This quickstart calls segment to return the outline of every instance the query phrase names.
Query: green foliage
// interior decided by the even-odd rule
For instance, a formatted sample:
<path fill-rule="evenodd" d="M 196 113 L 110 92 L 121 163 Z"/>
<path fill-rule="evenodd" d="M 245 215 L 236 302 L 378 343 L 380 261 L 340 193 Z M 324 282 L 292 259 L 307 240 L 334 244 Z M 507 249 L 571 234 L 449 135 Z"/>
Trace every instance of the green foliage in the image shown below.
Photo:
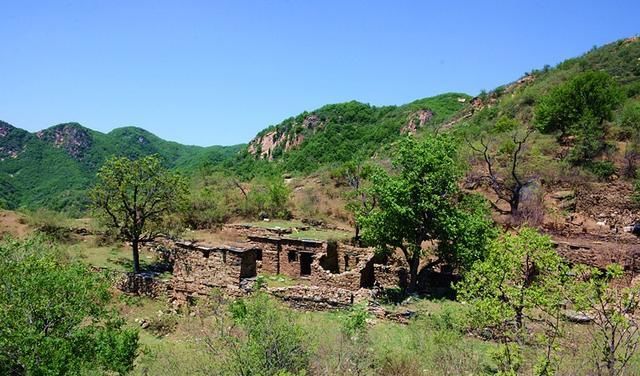
<path fill-rule="evenodd" d="M 568 294 L 576 310 L 581 313 L 592 316 L 594 323 L 591 333 L 594 368 L 597 374 L 619 375 L 624 374 L 631 358 L 640 344 L 640 328 L 635 317 L 640 306 L 640 287 L 636 286 L 626 287 L 612 286 L 613 281 L 622 277 L 624 273 L 623 268 L 617 264 L 611 264 L 605 271 L 580 265 L 574 269 L 575 281 L 570 287 Z"/>
<path fill-rule="evenodd" d="M 615 165 L 610 161 L 594 161 L 588 165 L 589 170 L 600 180 L 606 180 L 615 174 L 616 170 Z"/>
<path fill-rule="evenodd" d="M 100 275 L 77 263 L 67 263 L 58 251 L 39 237 L 22 241 L 5 241 L 0 244 L 0 340 L 0 373 L 10 375 L 38 375 L 83 374 L 89 371 L 112 371 L 123 375 L 132 369 L 137 350 L 138 333 L 124 328 L 121 320 L 106 308 L 110 298 L 107 281 Z"/>
<path fill-rule="evenodd" d="M 475 263 L 462 282 L 457 287 L 460 299 L 471 303 L 475 309 L 474 313 L 475 325 L 480 327 L 484 326 L 495 327 L 502 331 L 498 335 L 514 336 L 525 327 L 524 317 L 534 317 L 527 312 L 537 308 L 550 309 L 557 305 L 559 283 L 565 278 L 567 271 L 560 256 L 554 250 L 548 237 L 541 235 L 535 230 L 523 227 L 517 234 L 506 233 L 492 242 L 485 260 Z M 503 326 L 511 322 L 517 323 L 513 331 L 505 333 Z"/>
<path fill-rule="evenodd" d="M 536 109 L 536 119 L 542 131 L 547 132 L 559 131 L 563 134 L 570 132 L 586 116 L 593 118 L 596 123 L 600 124 L 605 120 L 611 120 L 612 112 L 620 102 L 621 94 L 616 82 L 607 72 L 597 72 L 591 71 L 578 74 L 567 82 L 556 87 L 547 95 L 543 97 Z"/>
<path fill-rule="evenodd" d="M 569 157 L 572 162 L 579 163 L 593 159 L 604 149 L 605 126 L 604 121 L 611 120 L 613 111 L 619 104 L 622 98 L 622 94 L 616 81 L 606 72 L 589 71 L 575 75 L 572 79 L 552 89 L 550 93 L 542 98 L 536 109 L 536 120 L 542 131 L 549 133 L 559 131 L 561 136 L 572 135 L 576 136 L 575 145 Z"/>
<path fill-rule="evenodd" d="M 253 185 L 251 191 L 249 191 L 247 201 L 248 206 L 244 210 L 245 215 L 252 215 L 265 216 L 271 218 L 289 219 L 291 215 L 289 208 L 289 202 L 291 191 L 282 178 L 274 177 L 275 178 L 261 179 L 257 180 Z"/>
<path fill-rule="evenodd" d="M 308 366 L 310 353 L 305 346 L 305 334 L 299 325 L 291 322 L 289 314 L 266 294 L 259 292 L 249 298 L 236 301 L 229 307 L 234 322 L 241 329 L 243 334 L 235 343 L 232 358 L 229 365 L 231 373 L 235 375 L 281 375 L 285 374 L 298 375 L 304 374 Z"/>
<path fill-rule="evenodd" d="M 491 224 L 475 200 L 464 200 L 458 184 L 463 171 L 457 160 L 457 145 L 449 136 L 428 136 L 420 142 L 411 137 L 403 139 L 394 158 L 394 175 L 381 170 L 373 174 L 370 193 L 377 205 L 368 213 L 357 218 L 362 227 L 364 240 L 382 251 L 388 252 L 397 248 L 401 249 L 410 266 L 410 290 L 415 288 L 423 241 L 438 241 L 436 253 L 441 261 L 446 261 L 459 265 L 468 265 L 484 256 L 485 243 L 491 232 Z"/>
<path fill-rule="evenodd" d="M 98 173 L 98 184 L 92 189 L 90 194 L 93 206 L 97 214 L 104 220 L 106 225 L 118 233 L 120 237 L 132 243 L 134 263 L 134 270 L 137 274 L 140 270 L 138 250 L 138 244 L 152 240 L 161 234 L 169 234 L 178 230 L 180 225 L 171 216 L 181 211 L 184 207 L 187 191 L 186 182 L 181 176 L 162 167 L 158 156 L 148 156 L 134 161 L 123 157 L 109 159 Z"/>
<path fill-rule="evenodd" d="M 503 115 L 497 120 L 493 129 L 493 132 L 498 133 L 502 133 L 515 130 L 518 126 L 519 124 L 517 120 Z"/>
<path fill-rule="evenodd" d="M 325 165 L 340 164 L 356 159 L 368 158 L 380 149 L 400 138 L 402 127 L 406 125 L 412 115 L 421 110 L 429 110 L 433 112 L 433 116 L 424 127 L 434 127 L 444 122 L 464 107 L 464 103 L 459 102 L 458 98 L 469 99 L 467 95 L 456 93 L 447 93 L 435 97 L 418 100 L 402 106 L 391 106 L 377 107 L 354 101 L 324 106 L 310 113 L 306 112 L 288 119 L 277 125 L 263 130 L 258 136 L 275 131 L 275 139 L 281 141 L 293 141 L 301 134 L 305 140 L 297 147 L 284 153 L 282 149 L 276 150 L 271 155 L 284 170 L 310 173 Z M 314 116 L 321 122 L 315 127 L 305 129 L 301 126 L 308 116 Z"/>
<path fill-rule="evenodd" d="M 365 332 L 367 328 L 367 320 L 370 316 L 367 310 L 365 305 L 353 305 L 341 318 L 342 328 L 343 333 L 348 336 L 351 337 L 359 335 Z"/>
<path fill-rule="evenodd" d="M 630 138 L 640 132 L 640 101 L 629 100 L 625 104 L 622 109 L 620 113 L 618 122 L 621 127 L 624 131 L 626 136 L 625 138 Z"/>
<path fill-rule="evenodd" d="M 545 328 L 541 341 L 551 350 L 560 331 L 559 320 L 561 303 L 564 299 L 564 284 L 569 274 L 568 268 L 553 248 L 549 238 L 539 234 L 535 229 L 521 228 L 517 234 L 506 233 L 492 242 L 485 260 L 474 264 L 470 271 L 456 287 L 460 300 L 470 303 L 472 307 L 471 316 L 473 326 L 479 329 L 489 330 L 494 338 L 498 338 L 503 345 L 494 358 L 501 374 L 515 374 L 521 364 L 520 347 L 512 342 L 521 343 L 527 332 L 527 319 L 532 320 Z M 553 366 L 553 353 L 549 351 L 546 358 L 546 369 Z"/>
<path fill-rule="evenodd" d="M 0 164 L 0 204 L 9 209 L 24 207 L 28 209 L 43 207 L 58 211 L 65 211 L 75 216 L 83 214 L 90 204 L 85 193 L 95 181 L 95 176 L 98 169 L 106 160 L 113 156 L 122 156 L 133 158 L 155 154 L 161 155 L 166 167 L 192 173 L 201 168 L 216 168 L 237 155 L 245 146 L 241 145 L 225 147 L 218 146 L 204 147 L 188 146 L 166 141 L 142 129 L 131 127 L 116 129 L 109 133 L 105 134 L 88 129 L 76 123 L 60 124 L 35 134 L 13 127 L 6 123 L 0 122 L 9 131 L 1 141 L 3 149 L 0 156 L 4 160 Z M 53 168 L 42 168 L 49 165 Z"/>

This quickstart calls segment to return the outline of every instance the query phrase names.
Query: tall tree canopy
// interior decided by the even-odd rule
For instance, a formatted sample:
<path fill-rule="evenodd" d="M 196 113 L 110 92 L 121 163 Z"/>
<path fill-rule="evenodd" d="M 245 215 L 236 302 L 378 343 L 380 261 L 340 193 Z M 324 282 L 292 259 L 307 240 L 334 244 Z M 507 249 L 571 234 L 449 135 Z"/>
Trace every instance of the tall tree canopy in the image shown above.
<path fill-rule="evenodd" d="M 394 170 L 391 174 L 381 170 L 373 173 L 370 194 L 376 203 L 375 208 L 359 217 L 364 240 L 385 253 L 400 248 L 409 264 L 410 273 L 409 290 L 415 289 L 424 243 L 431 241 L 434 259 L 428 266 L 435 266 L 443 261 L 465 269 L 484 255 L 487 241 L 495 231 L 488 217 L 487 207 L 476 197 L 463 194 L 458 185 L 463 171 L 457 159 L 457 143 L 448 136 L 426 136 L 422 142 L 410 137 L 402 140 L 393 162 Z"/>
<path fill-rule="evenodd" d="M 152 240 L 161 234 L 175 231 L 180 224 L 170 220 L 171 215 L 178 212 L 184 207 L 188 190 L 185 180 L 181 176 L 162 167 L 160 160 L 157 156 L 149 156 L 133 161 L 123 157 L 115 157 L 107 161 L 98 172 L 98 183 L 92 190 L 90 195 L 94 207 L 101 217 L 105 219 L 108 226 L 117 231 L 120 237 L 132 243 L 134 273 L 140 273 L 139 250 L 139 244 Z"/>

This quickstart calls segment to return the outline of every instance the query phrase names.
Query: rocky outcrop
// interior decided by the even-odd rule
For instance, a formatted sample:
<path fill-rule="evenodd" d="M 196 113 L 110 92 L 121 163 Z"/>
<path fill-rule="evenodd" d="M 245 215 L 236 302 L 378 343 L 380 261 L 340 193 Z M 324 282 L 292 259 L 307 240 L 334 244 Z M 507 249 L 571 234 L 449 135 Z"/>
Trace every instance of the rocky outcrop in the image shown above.
<path fill-rule="evenodd" d="M 299 124 L 294 123 L 285 130 L 278 128 L 274 129 L 256 137 L 249 143 L 248 152 L 262 159 L 273 160 L 275 151 L 279 149 L 286 152 L 299 146 L 305 139 L 306 135 L 319 129 L 324 125 L 323 121 L 315 114 L 307 115 Z"/>
<path fill-rule="evenodd" d="M 416 134 L 417 130 L 421 128 L 428 122 L 433 118 L 434 113 L 428 109 L 427 109 L 417 111 L 410 115 L 405 126 L 401 129 L 401 133 L 405 133 Z"/>
<path fill-rule="evenodd" d="M 64 149 L 66 153 L 76 160 L 81 160 L 86 152 L 91 146 L 93 142 L 92 138 L 88 130 L 76 123 L 69 123 L 65 124 L 61 124 L 45 130 L 37 132 L 36 136 L 40 139 L 51 144 L 55 147 Z"/>

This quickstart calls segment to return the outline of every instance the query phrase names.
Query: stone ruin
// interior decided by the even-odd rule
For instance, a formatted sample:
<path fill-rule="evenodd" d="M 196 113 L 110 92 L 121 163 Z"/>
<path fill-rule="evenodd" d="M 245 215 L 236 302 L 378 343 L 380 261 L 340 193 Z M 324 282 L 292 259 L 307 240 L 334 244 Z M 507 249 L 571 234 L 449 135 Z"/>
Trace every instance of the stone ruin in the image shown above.
<path fill-rule="evenodd" d="M 288 276 L 292 281 L 292 286 L 268 289 L 269 293 L 299 308 L 322 309 L 347 306 L 371 297 L 373 288 L 395 287 L 402 284 L 402 277 L 407 274 L 402 265 L 391 265 L 386 258 L 376 256 L 372 248 L 361 248 L 338 242 L 297 239 L 269 234 L 247 235 L 247 241 L 235 247 L 206 245 L 193 242 L 175 241 L 165 245 L 172 248 L 173 276 L 165 289 L 175 305 L 189 304 L 194 299 L 208 297 L 213 288 L 217 288 L 232 296 L 240 296 L 248 292 L 259 274 Z"/>

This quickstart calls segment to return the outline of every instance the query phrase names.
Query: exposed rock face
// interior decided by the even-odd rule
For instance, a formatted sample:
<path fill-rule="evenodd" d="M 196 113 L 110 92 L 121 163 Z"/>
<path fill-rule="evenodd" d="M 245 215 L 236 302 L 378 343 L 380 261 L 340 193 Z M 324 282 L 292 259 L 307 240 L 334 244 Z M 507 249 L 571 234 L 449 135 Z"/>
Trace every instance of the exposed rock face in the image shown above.
<path fill-rule="evenodd" d="M 14 129 L 14 127 L 9 124 L 5 122 L 0 121 L 0 138 L 2 138 L 6 137 L 9 133 L 10 131 Z"/>
<path fill-rule="evenodd" d="M 24 149 L 26 140 L 29 136 L 28 132 L 16 128 L 6 122 L 0 121 L 0 160 L 4 160 L 6 158 L 11 158 L 15 159 Z"/>
<path fill-rule="evenodd" d="M 87 129 L 82 127 L 76 123 L 69 123 L 67 124 L 62 124 L 36 133 L 36 136 L 40 139 L 46 142 L 52 143 L 54 147 L 63 149 L 73 158 L 80 161 L 83 157 L 87 149 L 89 149 L 92 144 L 92 138 Z"/>
<path fill-rule="evenodd" d="M 314 132 L 322 127 L 324 123 L 317 115 L 312 114 L 305 117 L 301 124 L 294 124 L 289 130 L 275 129 L 253 139 L 249 144 L 248 148 L 248 152 L 263 159 L 273 160 L 275 150 L 282 147 L 282 151 L 288 151 L 300 145 L 305 139 L 305 135 L 309 132 Z"/>
<path fill-rule="evenodd" d="M 407 124 L 401 129 L 401 133 L 408 133 L 415 134 L 419 128 L 421 128 L 428 122 L 432 119 L 434 114 L 431 110 L 425 109 L 427 110 L 420 110 L 410 115 L 408 119 Z"/>

